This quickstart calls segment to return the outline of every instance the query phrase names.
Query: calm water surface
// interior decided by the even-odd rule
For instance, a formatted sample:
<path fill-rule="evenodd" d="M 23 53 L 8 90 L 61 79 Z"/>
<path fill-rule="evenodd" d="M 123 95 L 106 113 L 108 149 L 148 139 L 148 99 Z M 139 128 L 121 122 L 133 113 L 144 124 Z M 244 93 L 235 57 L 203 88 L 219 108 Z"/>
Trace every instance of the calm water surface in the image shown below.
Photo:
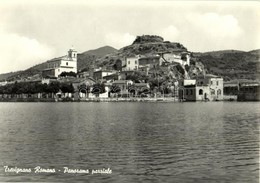
<path fill-rule="evenodd" d="M 0 181 L 43 182 L 119 182 L 232 182 L 259 182 L 259 125 L 260 109 L 259 103 L 213 102 L 204 103 L 199 102 L 195 103 L 0 103 Z M 39 166 L 46 168 L 54 168 L 57 172 L 53 174 L 49 173 L 9 173 L 4 171 L 4 166 L 28 168 Z M 112 169 L 112 174 L 100 174 L 96 175 L 86 174 L 66 174 L 62 172 L 64 166 L 74 169 L 97 169 L 108 168 Z"/>

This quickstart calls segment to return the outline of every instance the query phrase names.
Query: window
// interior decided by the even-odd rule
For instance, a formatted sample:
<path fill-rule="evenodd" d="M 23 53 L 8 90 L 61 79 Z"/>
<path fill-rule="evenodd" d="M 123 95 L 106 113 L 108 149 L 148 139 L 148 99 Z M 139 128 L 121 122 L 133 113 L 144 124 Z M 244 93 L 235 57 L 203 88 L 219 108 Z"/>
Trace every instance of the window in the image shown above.
<path fill-rule="evenodd" d="M 190 95 L 193 95 L 193 90 L 191 88 L 190 93 Z"/>
<path fill-rule="evenodd" d="M 130 61 L 128 61 L 128 64 L 130 64 Z"/>
<path fill-rule="evenodd" d="M 188 89 L 186 89 L 186 95 L 188 95 Z"/>
<path fill-rule="evenodd" d="M 211 85 L 213 85 L 213 81 L 211 81 Z"/>
<path fill-rule="evenodd" d="M 203 81 L 201 81 L 200 84 L 203 85 Z"/>
<path fill-rule="evenodd" d="M 199 95 L 203 95 L 203 90 L 201 88 L 199 91 Z"/>
<path fill-rule="evenodd" d="M 137 61 L 135 59 L 135 64 L 137 64 Z"/>
<path fill-rule="evenodd" d="M 68 62 L 66 62 L 67 67 L 68 66 Z"/>
<path fill-rule="evenodd" d="M 215 95 L 215 90 L 213 88 L 211 91 L 211 95 Z"/>
<path fill-rule="evenodd" d="M 219 85 L 219 81 L 216 81 L 216 85 Z"/>
<path fill-rule="evenodd" d="M 221 95 L 221 90 L 219 88 L 217 91 L 217 95 Z"/>

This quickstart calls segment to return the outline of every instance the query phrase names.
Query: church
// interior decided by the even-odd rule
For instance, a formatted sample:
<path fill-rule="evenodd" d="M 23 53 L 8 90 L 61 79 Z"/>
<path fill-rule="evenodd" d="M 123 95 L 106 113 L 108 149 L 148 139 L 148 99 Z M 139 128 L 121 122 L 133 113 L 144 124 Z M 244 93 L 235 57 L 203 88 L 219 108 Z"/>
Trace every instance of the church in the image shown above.
<path fill-rule="evenodd" d="M 77 51 L 73 48 L 72 48 L 68 50 L 68 55 L 50 60 L 51 61 L 47 61 L 46 66 L 46 70 L 45 68 L 42 72 L 42 76 L 43 78 L 50 77 L 59 77 L 59 75 L 63 72 L 73 72 L 77 73 Z"/>

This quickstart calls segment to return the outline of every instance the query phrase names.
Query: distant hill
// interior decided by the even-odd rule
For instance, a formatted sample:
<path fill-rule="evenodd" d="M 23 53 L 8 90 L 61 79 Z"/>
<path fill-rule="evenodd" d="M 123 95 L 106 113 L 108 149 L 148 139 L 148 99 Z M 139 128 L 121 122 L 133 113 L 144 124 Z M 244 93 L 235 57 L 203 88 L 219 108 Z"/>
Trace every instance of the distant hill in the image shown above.
<path fill-rule="evenodd" d="M 15 71 L 17 72 L 12 72 L 0 74 L 0 81 L 3 81 L 7 78 L 11 77 L 15 75 L 20 75 L 18 74 L 24 71 Z"/>
<path fill-rule="evenodd" d="M 118 50 L 110 46 L 105 46 L 94 50 L 91 50 L 78 54 L 78 69 L 79 71 L 84 70 L 88 70 L 96 64 L 96 60 L 103 57 L 108 54 L 114 53 Z"/>
<path fill-rule="evenodd" d="M 248 52 L 248 53 L 256 55 L 260 55 L 260 49 L 256 49 L 258 50 L 253 50 Z"/>
<path fill-rule="evenodd" d="M 102 57 L 110 53 L 116 52 L 118 50 L 110 46 L 103 46 L 105 47 L 101 47 L 97 49 L 91 50 L 81 53 L 81 55 L 87 55 L 85 54 L 89 55 L 93 55 L 97 57 Z"/>
<path fill-rule="evenodd" d="M 238 79 L 259 79 L 260 74 L 258 69 L 260 65 L 260 50 L 255 50 L 247 52 L 243 51 L 231 50 L 223 50 L 225 51 L 220 51 L 200 53 L 192 53 L 194 61 L 198 61 L 203 63 L 208 72 L 212 74 L 223 76 L 225 80 Z"/>

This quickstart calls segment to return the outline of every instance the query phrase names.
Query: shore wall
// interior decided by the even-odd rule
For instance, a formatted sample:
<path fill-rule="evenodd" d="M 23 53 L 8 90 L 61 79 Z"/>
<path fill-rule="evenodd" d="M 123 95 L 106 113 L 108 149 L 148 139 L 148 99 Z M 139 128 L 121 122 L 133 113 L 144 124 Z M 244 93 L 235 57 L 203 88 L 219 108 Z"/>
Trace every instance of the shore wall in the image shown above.
<path fill-rule="evenodd" d="M 53 98 L 0 98 L 0 102 L 55 102 L 55 99 Z"/>
<path fill-rule="evenodd" d="M 224 95 L 223 98 L 224 101 L 237 101 L 237 95 Z"/>
<path fill-rule="evenodd" d="M 197 102 L 195 101 L 182 101 L 177 98 L 83 98 L 74 100 L 73 98 L 64 98 L 60 99 L 50 98 L 0 98 L 0 102 Z M 221 101 L 240 101 L 238 100 L 237 100 L 237 96 L 224 96 L 224 99 Z M 213 102 L 215 101 L 211 101 L 209 102 Z"/>

